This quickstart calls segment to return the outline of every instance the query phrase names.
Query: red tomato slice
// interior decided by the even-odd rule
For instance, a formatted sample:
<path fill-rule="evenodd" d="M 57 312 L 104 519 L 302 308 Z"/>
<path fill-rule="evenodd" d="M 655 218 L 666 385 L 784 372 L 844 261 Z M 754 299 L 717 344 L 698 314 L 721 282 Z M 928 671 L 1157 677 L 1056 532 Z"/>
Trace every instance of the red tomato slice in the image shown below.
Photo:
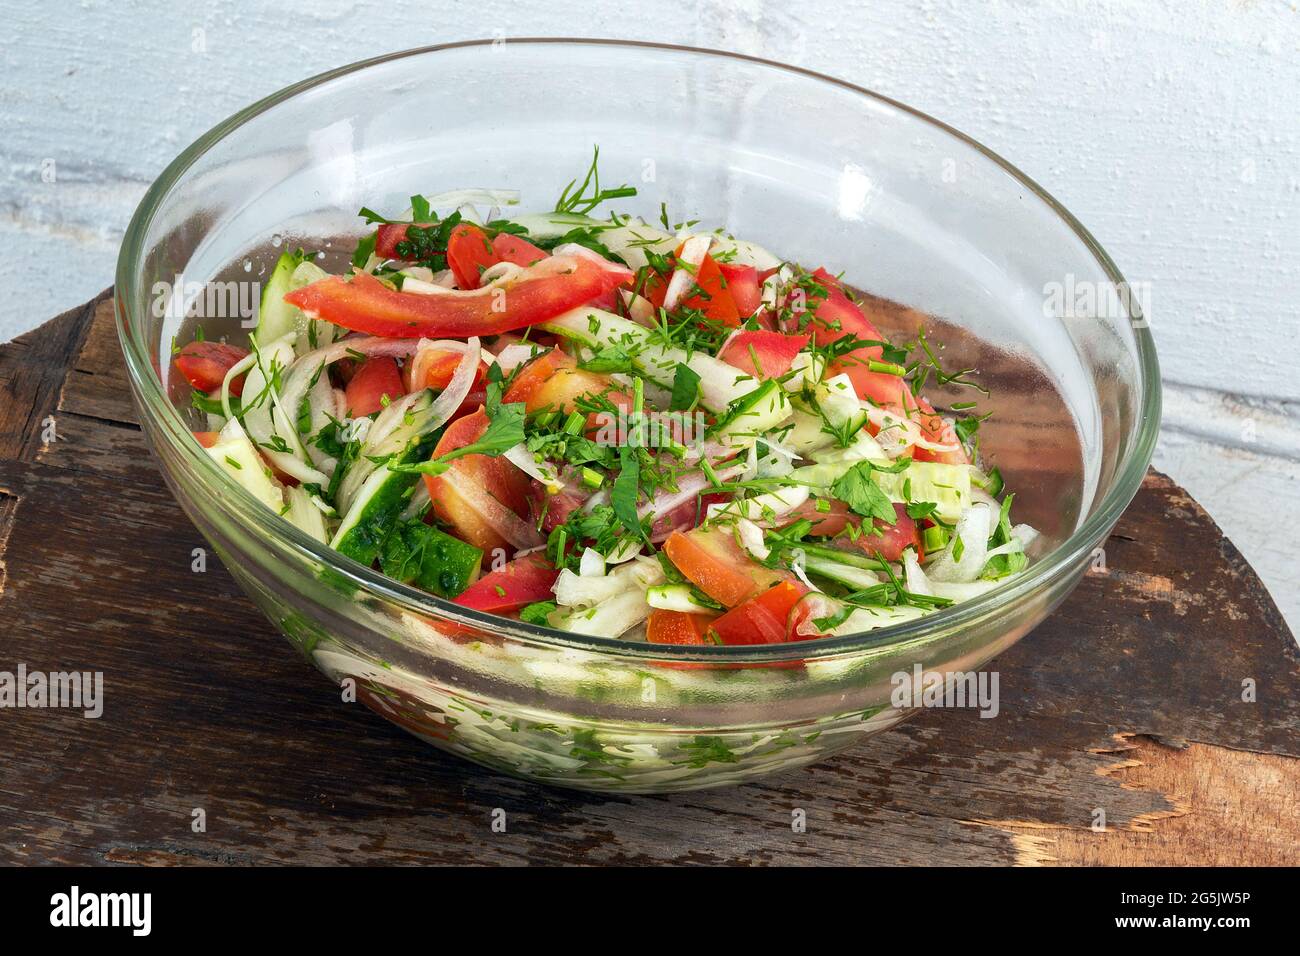
<path fill-rule="evenodd" d="M 679 306 L 701 310 L 708 319 L 733 327 L 740 324 L 739 312 L 736 304 L 729 292 L 718 264 L 711 256 L 706 255 L 693 276 L 693 294 L 683 300 Z"/>
<path fill-rule="evenodd" d="M 804 304 L 806 309 L 812 312 L 807 325 L 819 346 L 832 342 L 851 334 L 860 339 L 883 341 L 882 337 L 875 326 L 845 294 L 838 280 L 823 268 L 819 268 L 812 275 L 826 291 L 826 296 L 809 296 Z"/>
<path fill-rule="evenodd" d="M 408 224 L 383 224 L 378 227 L 376 238 L 375 254 L 382 259 L 401 259 L 396 247 L 401 242 L 405 240 L 407 236 Z M 426 228 L 436 225 L 436 223 L 417 223 L 418 228 Z"/>
<path fill-rule="evenodd" d="M 352 417 L 365 417 L 383 408 L 385 395 L 390 401 L 406 394 L 401 373 L 394 358 L 380 356 L 366 359 L 354 373 L 346 388 L 346 403 Z"/>
<path fill-rule="evenodd" d="M 460 223 L 451 229 L 446 252 L 446 259 L 459 288 L 465 290 L 479 288 L 481 272 L 500 261 L 494 253 L 492 242 L 481 228 L 471 223 Z"/>
<path fill-rule="evenodd" d="M 604 397 L 619 408 L 631 408 L 632 398 L 616 388 L 610 377 L 578 368 L 574 359 L 556 348 L 533 358 L 513 379 L 503 398 L 504 402 L 523 402 L 529 413 L 545 409 L 550 409 L 566 413 L 574 411 L 579 397 L 586 395 Z M 588 431 L 599 429 L 604 422 L 606 413 L 594 412 L 588 417 Z"/>
<path fill-rule="evenodd" d="M 220 387 L 229 369 L 249 354 L 247 350 L 233 345 L 209 341 L 195 341 L 183 347 L 174 360 L 175 367 L 189 382 L 193 387 L 204 392 L 210 392 Z M 231 394 L 242 395 L 245 376 L 241 375 L 231 381 Z"/>
<path fill-rule="evenodd" d="M 457 536 L 483 550 L 486 560 L 491 560 L 494 550 L 508 547 L 507 542 L 484 516 L 467 502 L 445 476 L 451 474 L 483 490 L 491 497 L 517 515 L 527 514 L 530 479 L 506 458 L 493 456 L 471 454 L 454 460 L 445 475 L 424 477 L 432 502 L 432 511 L 436 518 L 448 525 Z M 431 457 L 435 458 L 476 441 L 487 430 L 488 420 L 485 410 L 480 408 L 475 413 L 453 421 L 443 433 Z"/>
<path fill-rule="evenodd" d="M 725 645 L 746 645 L 780 643 L 787 641 L 787 621 L 791 611 L 808 589 L 802 584 L 787 580 L 729 610 L 712 623 L 711 629 Z"/>
<path fill-rule="evenodd" d="M 517 235 L 506 233 L 499 233 L 492 241 L 493 251 L 498 261 L 503 261 L 526 267 L 534 264 L 548 257 L 549 253 L 525 239 Z"/>
<path fill-rule="evenodd" d="M 901 405 L 905 391 L 909 391 L 903 378 L 894 374 L 871 371 L 868 362 L 880 360 L 883 352 L 880 346 L 868 346 L 847 353 L 831 364 L 828 372 L 831 376 L 842 373 L 848 376 L 858 397 L 884 407 Z"/>
<path fill-rule="evenodd" d="M 664 547 L 670 559 L 682 574 L 712 598 L 727 607 L 735 607 L 783 578 L 781 574 L 766 568 L 749 557 L 736 542 L 729 529 L 718 527 L 706 530 L 698 529 L 688 532 L 674 531 L 666 541 Z"/>
<path fill-rule="evenodd" d="M 516 611 L 529 604 L 550 599 L 552 595 L 552 588 L 559 573 L 541 553 L 534 553 L 513 560 L 500 569 L 483 576 L 453 600 L 456 604 L 476 610 L 493 613 Z"/>
<path fill-rule="evenodd" d="M 472 291 L 451 291 L 440 294 L 407 293 L 394 290 L 367 273 L 356 273 L 350 281 L 335 275 L 286 294 L 285 301 L 321 319 L 349 329 L 387 337 L 466 337 L 498 334 L 542 322 L 581 305 L 628 280 L 632 272 L 613 263 L 602 265 L 580 256 L 568 259 L 568 271 L 556 271 L 560 258 L 554 257 L 523 270 L 505 283 Z"/>
<path fill-rule="evenodd" d="M 786 334 L 764 330 L 750 331 L 739 331 L 731 336 L 717 357 L 748 374 L 755 374 L 761 378 L 772 378 L 785 374 L 790 368 L 797 354 L 807 345 L 810 338 L 808 334 Z"/>
<path fill-rule="evenodd" d="M 821 513 L 811 501 L 786 514 L 786 525 L 805 518 L 814 525 L 809 534 L 816 536 L 834 537 L 833 545 L 846 549 L 851 548 L 892 561 L 898 561 L 907 547 L 913 547 L 922 558 L 924 554 L 919 524 L 906 513 L 906 506 L 895 502 L 896 521 L 891 525 L 876 519 L 872 525 L 879 533 L 859 531 L 862 523 L 861 517 L 849 511 L 844 502 L 829 501 L 829 510 Z"/>
<path fill-rule="evenodd" d="M 718 267 L 725 282 L 726 288 L 734 303 L 741 319 L 750 317 L 761 306 L 761 284 L 758 271 L 754 266 L 719 262 Z"/>
<path fill-rule="evenodd" d="M 649 643 L 679 645 L 703 645 L 712 643 L 708 637 L 708 627 L 716 618 L 711 615 L 690 613 L 659 609 L 651 610 L 647 624 L 646 636 Z"/>
<path fill-rule="evenodd" d="M 197 431 L 193 433 L 195 438 L 202 447 L 209 448 L 216 444 L 219 439 L 219 433 L 214 431 Z"/>
<path fill-rule="evenodd" d="M 971 463 L 968 454 L 960 442 L 954 427 L 938 414 L 924 398 L 912 395 L 909 389 L 904 397 L 904 406 L 909 409 L 908 415 L 916 422 L 927 439 L 937 443 L 956 444 L 956 449 L 949 451 L 937 451 L 918 446 L 913 446 L 913 456 L 915 460 L 962 465 Z"/>

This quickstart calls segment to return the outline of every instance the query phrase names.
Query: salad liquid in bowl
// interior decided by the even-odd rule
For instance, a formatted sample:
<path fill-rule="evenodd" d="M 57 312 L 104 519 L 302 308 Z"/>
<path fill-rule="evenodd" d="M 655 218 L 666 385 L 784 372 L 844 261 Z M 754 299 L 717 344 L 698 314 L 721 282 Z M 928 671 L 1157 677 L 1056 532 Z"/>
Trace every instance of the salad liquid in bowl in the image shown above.
<path fill-rule="evenodd" d="M 145 428 L 176 496 L 243 587 L 283 631 L 332 679 L 356 679 L 360 700 L 436 745 L 501 770 L 586 789 L 660 791 L 712 786 L 812 761 L 901 720 L 910 711 L 891 705 L 895 673 L 976 669 L 1031 628 L 1067 593 L 1145 470 L 1159 407 L 1149 338 L 1123 314 L 1073 323 L 1043 315 L 1043 287 L 1068 275 L 1102 283 L 1118 277 L 1090 239 L 1026 181 L 971 143 L 900 107 L 824 79 L 726 55 L 631 45 L 511 43 L 501 50 L 470 45 L 419 52 L 339 74 L 254 108 L 196 144 L 149 194 L 128 235 L 117 288 L 123 339 Z M 991 398 L 980 401 L 982 448 L 1016 492 L 1016 517 L 1041 531 L 1041 554 L 1026 573 L 981 599 L 881 632 L 762 647 L 665 647 L 565 634 L 456 608 L 330 554 L 251 500 L 207 459 L 188 434 L 198 422 L 168 401 L 159 384 L 175 333 L 151 308 L 150 285 L 159 277 L 250 279 L 264 275 L 284 247 L 305 246 L 345 260 L 361 231 L 352 219 L 358 207 L 401 209 L 409 196 L 471 183 L 518 188 L 539 209 L 588 154 L 599 141 L 604 175 L 639 187 L 628 210 L 654 220 L 662 200 L 676 217 L 695 216 L 799 261 L 844 271 L 846 281 L 914 308 L 879 308 L 892 338 L 906 338 L 922 320 L 948 367 L 975 367 Z M 564 84 L 595 69 L 674 91 L 675 112 L 656 105 L 630 116 L 618 91 L 598 91 L 578 109 Z M 553 107 L 545 136 L 479 74 L 527 82 Z M 422 80 L 444 68 L 471 76 L 464 99 L 454 102 Z M 204 317 L 205 335 L 242 334 Z M 949 182 L 944 159 L 955 159 L 958 176 Z M 183 407 L 188 389 L 168 380 Z"/>

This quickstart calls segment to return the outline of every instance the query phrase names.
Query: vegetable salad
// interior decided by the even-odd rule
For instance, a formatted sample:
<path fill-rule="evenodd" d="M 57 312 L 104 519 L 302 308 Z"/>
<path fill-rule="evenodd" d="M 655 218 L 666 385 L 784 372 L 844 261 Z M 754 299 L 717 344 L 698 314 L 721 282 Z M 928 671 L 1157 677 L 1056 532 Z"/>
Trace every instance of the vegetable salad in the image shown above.
<path fill-rule="evenodd" d="M 1011 500 L 996 469 L 981 468 L 975 400 L 938 412 L 923 396 L 929 383 L 980 388 L 968 370 L 945 370 L 925 336 L 900 344 L 883 336 L 851 288 L 826 268 L 790 262 L 749 241 L 661 215 L 658 223 L 595 208 L 636 194 L 631 187 L 603 188 L 595 158 L 584 177 L 569 184 L 550 213 L 515 214 L 521 197 L 511 190 L 467 190 L 411 199 L 411 208 L 394 219 L 363 208 L 368 227 L 345 275 L 327 275 L 307 251 L 285 252 L 264 286 L 257 323 L 246 346 L 197 338 L 173 354 L 209 425 L 195 437 L 230 477 L 300 530 L 355 561 L 467 608 L 578 633 L 678 645 L 779 643 L 863 631 L 917 618 L 986 591 L 1025 568 L 1034 530 L 1011 522 Z"/>

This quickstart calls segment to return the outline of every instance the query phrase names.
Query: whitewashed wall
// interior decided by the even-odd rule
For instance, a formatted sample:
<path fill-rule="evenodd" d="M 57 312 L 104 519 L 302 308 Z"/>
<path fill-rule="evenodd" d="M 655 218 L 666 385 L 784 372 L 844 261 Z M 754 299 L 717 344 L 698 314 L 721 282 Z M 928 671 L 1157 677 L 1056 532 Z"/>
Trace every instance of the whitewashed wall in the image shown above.
<path fill-rule="evenodd" d="M 484 36 L 579 35 L 628 37 L 740 50 L 831 73 L 905 101 L 968 132 L 1020 166 L 1071 208 L 1109 250 L 1130 280 L 1152 282 L 1152 315 L 1168 388 L 1165 434 L 1157 460 L 1203 502 L 1260 571 L 1293 623 L 1300 622 L 1297 534 L 1287 521 L 1300 501 L 1300 175 L 1300 17 L 1293 0 L 885 0 L 873 1 L 654 0 L 650 3 L 490 0 L 467 2 L 314 0 L 297 8 L 281 0 L 40 3 L 0 1 L 0 341 L 23 331 L 109 285 L 123 228 L 148 182 L 189 142 L 232 111 L 288 83 L 346 62 L 405 47 Z"/>

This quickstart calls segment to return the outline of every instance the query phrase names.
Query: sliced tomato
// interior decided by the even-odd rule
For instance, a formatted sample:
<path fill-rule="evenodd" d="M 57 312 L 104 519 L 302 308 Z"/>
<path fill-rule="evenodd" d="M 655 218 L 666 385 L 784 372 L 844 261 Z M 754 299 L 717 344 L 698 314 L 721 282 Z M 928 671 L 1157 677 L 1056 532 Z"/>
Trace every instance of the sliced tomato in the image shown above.
<path fill-rule="evenodd" d="M 681 307 L 697 309 L 703 312 L 706 317 L 725 326 L 736 326 L 740 324 L 740 315 L 737 305 L 729 292 L 718 263 L 710 256 L 706 255 L 693 276 L 692 294 L 687 297 L 680 303 Z"/>
<path fill-rule="evenodd" d="M 612 263 L 600 264 L 584 257 L 551 257 L 498 284 L 470 291 L 451 291 L 434 295 L 396 291 L 367 273 L 357 273 L 349 280 L 334 275 L 286 294 L 285 301 L 314 316 L 349 329 L 387 337 L 459 338 L 498 334 L 542 322 L 583 304 L 630 279 L 631 271 Z"/>
<path fill-rule="evenodd" d="M 718 266 L 724 280 L 727 291 L 734 303 L 741 319 L 747 318 L 757 311 L 762 301 L 761 284 L 758 271 L 755 266 L 719 262 Z"/>
<path fill-rule="evenodd" d="M 809 334 L 785 334 L 777 332 L 760 330 L 752 331 L 747 330 L 732 334 L 717 357 L 746 373 L 766 379 L 780 376 L 789 371 L 796 355 L 809 343 Z"/>
<path fill-rule="evenodd" d="M 869 362 L 880 361 L 883 350 L 878 345 L 857 349 L 842 356 L 831 364 L 828 372 L 831 376 L 842 373 L 848 376 L 858 397 L 883 407 L 896 406 L 902 404 L 904 392 L 909 391 L 903 377 L 886 372 L 872 371 Z"/>
<path fill-rule="evenodd" d="M 224 343 L 208 341 L 195 341 L 183 347 L 174 359 L 174 365 L 193 387 L 204 392 L 210 392 L 220 387 L 230 369 L 249 354 L 246 349 Z M 231 381 L 231 394 L 242 395 L 245 376 L 241 375 Z"/>
<path fill-rule="evenodd" d="M 723 614 L 713 622 L 710 629 L 725 645 L 746 645 L 780 643 L 786 641 L 788 630 L 787 621 L 791 611 L 808 589 L 800 583 L 786 580 L 747 600 Z"/>
<path fill-rule="evenodd" d="M 406 394 L 401 373 L 394 358 L 376 355 L 361 363 L 347 384 L 345 395 L 349 414 L 353 417 L 366 417 L 385 407 L 385 397 L 390 401 Z"/>
<path fill-rule="evenodd" d="M 667 539 L 664 546 L 669 558 L 682 574 L 712 598 L 727 607 L 734 607 L 781 580 L 783 575 L 756 562 L 742 550 L 729 528 L 715 527 L 687 532 L 675 531 Z"/>
<path fill-rule="evenodd" d="M 492 239 L 492 248 L 498 262 L 503 261 L 526 267 L 534 264 L 548 257 L 549 253 L 520 236 L 508 233 L 500 233 Z"/>
<path fill-rule="evenodd" d="M 455 278 L 457 287 L 464 290 L 479 288 L 480 276 L 483 271 L 500 261 L 494 252 L 492 242 L 484 231 L 476 225 L 463 222 L 452 228 L 448 240 L 446 254 L 447 263 Z"/>
<path fill-rule="evenodd" d="M 893 561 L 899 560 L 907 547 L 914 547 L 920 556 L 924 555 L 920 527 L 906 512 L 906 505 L 899 503 L 894 504 L 896 519 L 892 525 L 874 518 L 873 523 L 876 533 L 861 530 L 862 518 L 850 511 L 845 503 L 837 500 L 825 500 L 826 511 L 819 511 L 812 500 L 788 513 L 783 520 L 786 525 L 805 518 L 813 524 L 809 535 L 834 538 L 833 544 L 838 547 L 855 549 Z"/>
<path fill-rule="evenodd" d="M 435 517 L 450 527 L 457 536 L 483 550 L 486 561 L 490 561 L 497 549 L 506 548 L 508 543 L 485 517 L 458 492 L 455 486 L 463 482 L 481 490 L 518 516 L 527 515 L 530 478 L 504 457 L 471 454 L 454 460 L 445 475 L 424 477 L 432 502 L 432 510 Z M 488 419 L 485 410 L 481 408 L 474 413 L 453 421 L 443 433 L 433 453 L 434 458 L 478 440 L 487 429 Z"/>
<path fill-rule="evenodd" d="M 380 259 L 402 259 L 397 250 L 398 243 L 405 241 L 407 237 L 408 224 L 382 224 L 377 228 L 375 252 Z M 420 228 L 428 228 L 437 224 L 435 223 L 417 223 L 416 226 Z"/>
<path fill-rule="evenodd" d="M 608 376 L 580 369 L 573 358 L 557 349 L 553 349 L 533 358 L 513 379 L 503 398 L 504 402 L 523 402 L 528 412 L 550 409 L 565 413 L 574 411 L 579 398 L 585 395 L 604 397 L 619 408 L 631 408 L 633 398 L 617 388 Z M 598 429 L 603 423 L 603 413 L 596 412 L 589 416 L 588 429 Z"/>
<path fill-rule="evenodd" d="M 971 464 L 969 456 L 961 443 L 954 427 L 942 416 L 922 397 L 912 395 L 909 389 L 904 397 L 904 405 L 908 410 L 907 414 L 917 423 L 925 437 L 934 443 L 953 444 L 957 445 L 953 450 L 943 451 L 931 450 L 918 445 L 913 447 L 913 456 L 915 460 L 961 465 Z"/>
<path fill-rule="evenodd" d="M 209 448 L 213 447 L 219 439 L 219 433 L 214 431 L 197 431 L 193 433 L 195 438 L 202 447 Z"/>
<path fill-rule="evenodd" d="M 646 636 L 648 643 L 678 645 L 702 645 L 712 643 L 708 636 L 709 625 L 717 619 L 712 615 L 691 613 L 659 609 L 651 610 L 647 624 Z"/>
<path fill-rule="evenodd" d="M 826 294 L 808 295 L 802 305 L 805 312 L 811 313 L 805 323 L 797 308 L 793 319 L 798 326 L 805 326 L 813 335 L 817 345 L 822 346 L 851 334 L 863 340 L 883 340 L 875 326 L 849 298 L 843 290 L 838 280 L 822 267 L 811 273 Z"/>
<path fill-rule="evenodd" d="M 498 614 L 517 610 L 529 604 L 550 599 L 553 586 L 559 573 L 547 558 L 539 552 L 517 558 L 498 570 L 487 573 L 453 600 L 456 604 L 476 610 Z"/>

